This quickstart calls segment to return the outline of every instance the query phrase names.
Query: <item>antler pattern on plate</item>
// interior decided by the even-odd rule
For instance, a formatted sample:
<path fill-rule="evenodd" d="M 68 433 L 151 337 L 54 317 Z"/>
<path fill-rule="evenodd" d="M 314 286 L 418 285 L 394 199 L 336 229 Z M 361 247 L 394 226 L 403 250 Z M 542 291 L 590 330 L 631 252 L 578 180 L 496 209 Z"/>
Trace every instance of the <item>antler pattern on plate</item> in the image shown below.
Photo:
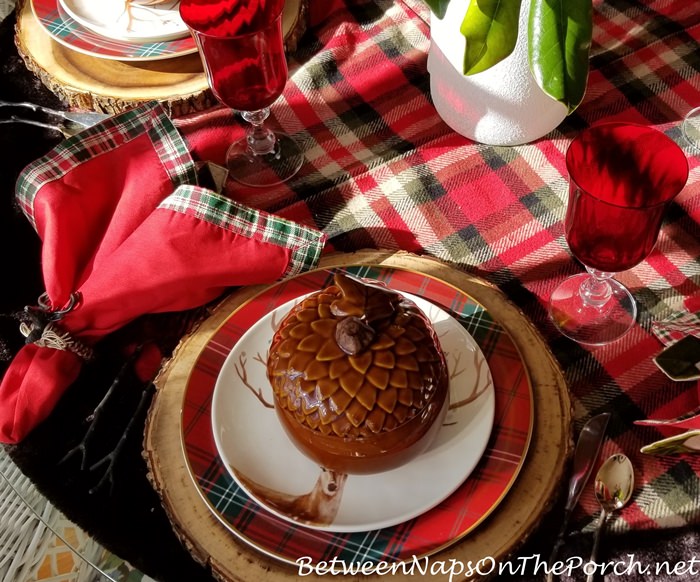
<path fill-rule="evenodd" d="M 471 351 L 473 360 L 471 363 L 476 372 L 475 380 L 473 386 L 467 390 L 466 396 L 456 401 L 450 403 L 449 409 L 452 410 L 462 407 L 474 401 L 490 387 L 492 386 L 492 380 L 491 376 L 488 372 L 486 361 L 478 349 Z M 450 378 L 453 380 L 467 370 L 465 369 L 457 370 L 457 365 L 461 357 L 461 353 L 466 353 L 461 351 L 455 356 L 455 368 Z"/>
<path fill-rule="evenodd" d="M 261 388 L 255 388 L 250 382 L 248 378 L 247 361 L 246 352 L 241 352 L 238 363 L 234 364 L 234 367 L 238 376 L 242 382 L 256 397 L 266 408 L 274 408 L 274 404 L 267 402 L 263 395 L 263 392 Z M 254 360 L 264 363 L 264 359 L 258 354 Z"/>

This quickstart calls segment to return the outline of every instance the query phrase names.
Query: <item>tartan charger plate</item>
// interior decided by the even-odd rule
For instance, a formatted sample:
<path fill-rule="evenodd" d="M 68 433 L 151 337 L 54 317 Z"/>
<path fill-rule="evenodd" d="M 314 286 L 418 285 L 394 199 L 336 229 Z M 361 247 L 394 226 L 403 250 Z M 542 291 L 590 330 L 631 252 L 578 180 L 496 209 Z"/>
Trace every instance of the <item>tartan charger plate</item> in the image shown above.
<path fill-rule="evenodd" d="M 332 272 L 328 270 L 311 271 L 269 287 L 236 309 L 206 342 L 190 369 L 186 382 L 181 410 L 181 435 L 185 464 L 200 495 L 213 515 L 238 539 L 268 556 L 293 565 L 302 555 L 318 562 L 333 557 L 349 562 L 360 560 L 366 562 L 397 561 L 430 555 L 452 545 L 476 529 L 501 503 L 515 482 L 524 464 L 534 425 L 534 397 L 528 371 L 511 337 L 484 307 L 464 292 L 441 280 L 407 269 L 358 265 L 344 267 L 350 274 L 382 281 L 395 290 L 419 296 L 446 311 L 470 333 L 484 354 L 492 374 L 495 393 L 495 412 L 493 428 L 484 453 L 471 474 L 452 494 L 425 513 L 396 525 L 375 530 L 346 533 L 323 531 L 294 524 L 273 514 L 249 497 L 230 475 L 218 453 L 211 428 L 211 404 L 216 381 L 227 357 L 235 345 L 263 315 L 287 302 L 331 284 Z"/>
<path fill-rule="evenodd" d="M 140 42 L 133 40 L 123 40 L 105 37 L 85 27 L 70 16 L 59 3 L 59 0 L 29 0 L 34 14 L 44 30 L 55 40 L 66 47 L 87 55 L 108 59 L 126 61 L 153 61 L 171 58 L 196 52 L 197 48 L 193 37 L 189 34 L 180 38 L 163 41 Z"/>
<path fill-rule="evenodd" d="M 439 432 L 426 451 L 411 461 L 393 470 L 367 475 L 346 475 L 324 470 L 298 450 L 287 436 L 275 413 L 273 390 L 267 378 L 267 353 L 277 326 L 292 308 L 307 295 L 292 300 L 268 313 L 265 299 L 251 301 L 244 309 L 257 309 L 261 318 L 236 342 L 220 370 L 214 391 L 211 409 L 212 429 L 217 449 L 226 468 L 245 493 L 272 513 L 290 522 L 331 532 L 362 532 L 391 527 L 423 514 L 453 493 L 470 474 L 482 456 L 491 435 L 495 409 L 495 394 L 491 373 L 481 349 L 464 327 L 439 306 L 409 293 L 402 293 L 404 297 L 416 304 L 432 323 L 446 358 L 449 380 L 448 410 Z"/>

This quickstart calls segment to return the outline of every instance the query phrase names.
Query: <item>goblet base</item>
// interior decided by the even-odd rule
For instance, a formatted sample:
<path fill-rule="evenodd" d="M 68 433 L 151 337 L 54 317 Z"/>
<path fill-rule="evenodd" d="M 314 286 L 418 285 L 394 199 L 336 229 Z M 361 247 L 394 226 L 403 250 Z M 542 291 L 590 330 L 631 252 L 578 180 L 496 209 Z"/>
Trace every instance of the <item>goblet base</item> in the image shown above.
<path fill-rule="evenodd" d="M 245 139 L 233 143 L 229 148 L 226 155 L 226 165 L 228 169 L 230 178 L 247 186 L 258 187 L 264 187 L 271 186 L 285 182 L 295 175 L 303 164 L 304 158 L 295 141 L 289 136 L 280 132 L 274 132 L 275 144 L 268 153 L 254 153 Z"/>
<path fill-rule="evenodd" d="M 591 305 L 585 301 L 581 293 L 581 285 L 590 279 L 591 275 L 583 273 L 568 278 L 555 289 L 550 298 L 549 309 L 550 319 L 562 334 L 579 343 L 587 345 L 603 345 L 617 340 L 629 331 L 635 322 L 637 314 L 637 307 L 634 299 L 626 287 L 614 279 L 607 279 L 611 292 L 609 299 L 601 306 Z"/>

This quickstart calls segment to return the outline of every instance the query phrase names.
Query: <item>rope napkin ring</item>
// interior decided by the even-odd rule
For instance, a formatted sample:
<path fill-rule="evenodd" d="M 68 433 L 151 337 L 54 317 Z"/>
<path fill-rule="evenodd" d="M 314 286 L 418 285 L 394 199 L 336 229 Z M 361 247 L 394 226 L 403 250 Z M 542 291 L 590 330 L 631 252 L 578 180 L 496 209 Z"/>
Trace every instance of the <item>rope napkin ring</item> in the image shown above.
<path fill-rule="evenodd" d="M 45 347 L 65 351 L 71 351 L 87 362 L 95 357 L 93 349 L 74 338 L 67 332 L 62 330 L 58 322 L 64 316 L 78 306 L 81 300 L 81 294 L 76 292 L 71 294 L 69 303 L 65 308 L 58 310 L 52 310 L 48 296 L 45 292 L 38 299 L 37 306 L 25 306 L 24 313 L 27 320 L 20 323 L 20 331 L 28 343 L 33 343 L 40 347 Z"/>

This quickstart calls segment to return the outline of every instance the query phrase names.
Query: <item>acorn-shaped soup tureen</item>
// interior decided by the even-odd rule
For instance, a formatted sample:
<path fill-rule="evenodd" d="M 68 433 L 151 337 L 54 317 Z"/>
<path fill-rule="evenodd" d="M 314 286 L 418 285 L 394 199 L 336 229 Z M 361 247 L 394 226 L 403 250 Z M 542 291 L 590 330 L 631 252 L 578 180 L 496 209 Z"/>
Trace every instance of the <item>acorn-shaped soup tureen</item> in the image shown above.
<path fill-rule="evenodd" d="M 374 473 L 398 467 L 424 451 L 438 432 L 448 406 L 448 374 L 445 359 L 436 334 L 429 320 L 413 302 L 378 282 L 370 282 L 339 272 L 334 275 L 334 284 L 305 298 L 283 319 L 273 337 L 268 357 L 268 376 L 273 388 L 277 414 L 288 436 L 302 452 L 325 468 L 344 473 Z"/>

